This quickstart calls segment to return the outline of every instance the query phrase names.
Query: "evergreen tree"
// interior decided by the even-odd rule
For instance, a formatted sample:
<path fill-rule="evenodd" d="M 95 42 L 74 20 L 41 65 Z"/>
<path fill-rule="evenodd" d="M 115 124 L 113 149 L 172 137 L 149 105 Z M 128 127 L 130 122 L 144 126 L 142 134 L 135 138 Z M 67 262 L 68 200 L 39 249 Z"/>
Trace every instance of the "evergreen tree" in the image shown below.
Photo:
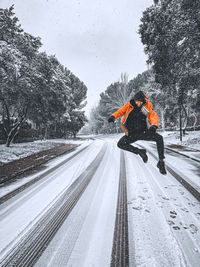
<path fill-rule="evenodd" d="M 82 109 L 86 103 L 82 103 L 86 99 L 87 87 L 73 74 L 62 65 L 58 61 L 55 56 L 49 56 L 45 53 L 40 53 L 39 50 L 41 43 L 40 38 L 37 38 L 23 31 L 21 27 L 18 23 L 18 19 L 15 15 L 13 5 L 8 9 L 1 10 L 0 15 L 0 26 L 1 30 L 0 35 L 0 111 L 5 132 L 7 139 L 7 145 L 8 147 L 18 133 L 26 119 L 31 119 L 36 125 L 39 132 L 50 137 L 49 131 L 51 128 L 52 137 L 64 135 L 63 131 L 67 129 L 67 125 L 70 126 L 70 130 L 74 134 L 86 123 L 86 118 Z M 62 127 L 60 127 L 62 123 L 66 124 Z M 62 128 L 62 131 L 58 130 Z"/>
<path fill-rule="evenodd" d="M 176 107 L 174 111 L 177 114 L 178 105 L 183 110 L 186 116 L 191 106 L 191 101 L 195 101 L 189 96 L 194 94 L 199 89 L 198 81 L 200 77 L 199 63 L 200 55 L 200 29 L 199 25 L 200 7 L 200 1 L 194 1 L 180 0 L 174 1 L 167 0 L 165 1 L 160 1 L 159 5 L 152 6 L 145 11 L 141 20 L 142 22 L 139 31 L 142 42 L 145 46 L 145 51 L 148 56 L 148 62 L 153 66 L 153 70 L 155 74 L 155 81 L 161 85 L 161 89 L 169 98 L 169 100 L 173 99 L 172 106 Z"/>

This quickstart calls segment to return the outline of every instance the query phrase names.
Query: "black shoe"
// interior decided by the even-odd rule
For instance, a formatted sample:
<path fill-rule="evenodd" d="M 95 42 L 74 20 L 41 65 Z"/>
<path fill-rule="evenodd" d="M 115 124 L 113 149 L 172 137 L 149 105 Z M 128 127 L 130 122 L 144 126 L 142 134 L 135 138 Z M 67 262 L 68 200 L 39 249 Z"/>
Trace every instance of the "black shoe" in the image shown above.
<path fill-rule="evenodd" d="M 146 149 L 139 149 L 138 153 L 141 158 L 142 158 L 144 162 L 145 164 L 148 160 L 148 157 L 146 153 Z"/>
<path fill-rule="evenodd" d="M 167 174 L 165 167 L 165 165 L 164 161 L 160 161 L 160 159 L 157 164 L 157 166 L 159 169 L 160 173 L 164 175 Z"/>

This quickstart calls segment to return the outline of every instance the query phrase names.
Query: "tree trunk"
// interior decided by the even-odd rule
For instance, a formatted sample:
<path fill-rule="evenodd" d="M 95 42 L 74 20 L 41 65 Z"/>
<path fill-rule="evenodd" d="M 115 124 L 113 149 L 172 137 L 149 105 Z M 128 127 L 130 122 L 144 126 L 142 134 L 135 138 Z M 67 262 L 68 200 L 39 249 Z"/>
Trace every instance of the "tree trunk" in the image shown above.
<path fill-rule="evenodd" d="M 164 108 L 162 109 L 161 110 L 161 120 L 162 126 L 162 130 L 165 131 L 165 108 Z"/>
<path fill-rule="evenodd" d="M 17 123 L 16 124 L 11 130 L 8 135 L 6 142 L 6 146 L 9 147 L 14 138 L 19 132 L 20 129 L 22 125 L 25 120 L 25 118 L 21 119 L 21 121 Z"/>
<path fill-rule="evenodd" d="M 188 115 L 185 107 L 183 106 L 185 105 L 182 105 L 182 109 L 185 115 L 183 123 L 183 135 L 185 135 L 186 131 L 187 123 L 188 119 Z"/>
<path fill-rule="evenodd" d="M 3 120 L 3 126 L 6 136 L 7 139 L 9 134 L 9 133 L 11 130 L 11 125 L 10 114 L 8 106 L 5 100 L 6 99 L 2 99 L 2 103 L 4 108 L 3 111 L 3 117 L 2 122 Z"/>
<path fill-rule="evenodd" d="M 48 125 L 45 127 L 45 131 L 44 135 L 43 140 L 46 140 L 47 139 L 48 129 Z"/>
<path fill-rule="evenodd" d="M 181 104 L 180 106 L 180 115 L 179 113 L 180 119 L 179 118 L 180 127 L 180 140 L 182 143 L 182 113 Z"/>
<path fill-rule="evenodd" d="M 194 121 L 193 128 L 195 132 L 195 129 L 197 121 L 197 117 L 193 112 L 192 116 L 194 116 Z"/>

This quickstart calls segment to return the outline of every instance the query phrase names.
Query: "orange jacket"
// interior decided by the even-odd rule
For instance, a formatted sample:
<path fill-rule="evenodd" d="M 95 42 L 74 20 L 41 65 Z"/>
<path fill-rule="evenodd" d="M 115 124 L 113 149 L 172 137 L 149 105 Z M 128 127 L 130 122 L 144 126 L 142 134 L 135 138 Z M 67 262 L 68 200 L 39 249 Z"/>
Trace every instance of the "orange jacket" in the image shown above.
<path fill-rule="evenodd" d="M 146 103 L 142 106 L 141 110 L 147 118 L 146 120 L 147 122 L 147 128 L 149 128 L 153 125 L 157 126 L 158 128 L 159 121 L 158 117 L 156 113 L 153 109 L 153 107 L 151 103 L 149 102 L 147 96 L 146 98 Z M 115 120 L 123 116 L 124 116 L 122 120 L 122 127 L 126 135 L 128 136 L 128 132 L 124 125 L 128 116 L 133 109 L 134 109 L 130 102 L 127 102 L 124 106 L 112 114 L 115 118 Z"/>

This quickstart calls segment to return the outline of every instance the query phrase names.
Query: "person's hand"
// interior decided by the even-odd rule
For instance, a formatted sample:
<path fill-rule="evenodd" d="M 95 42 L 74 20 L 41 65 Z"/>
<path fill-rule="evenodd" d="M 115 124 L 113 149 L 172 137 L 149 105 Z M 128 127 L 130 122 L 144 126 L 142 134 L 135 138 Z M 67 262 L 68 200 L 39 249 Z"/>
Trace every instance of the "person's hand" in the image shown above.
<path fill-rule="evenodd" d="M 148 131 L 150 134 L 154 135 L 156 132 L 157 128 L 158 127 L 154 125 L 150 127 Z"/>
<path fill-rule="evenodd" d="M 114 122 L 115 121 L 115 117 L 114 116 L 110 116 L 108 119 L 109 124 L 110 122 Z"/>

